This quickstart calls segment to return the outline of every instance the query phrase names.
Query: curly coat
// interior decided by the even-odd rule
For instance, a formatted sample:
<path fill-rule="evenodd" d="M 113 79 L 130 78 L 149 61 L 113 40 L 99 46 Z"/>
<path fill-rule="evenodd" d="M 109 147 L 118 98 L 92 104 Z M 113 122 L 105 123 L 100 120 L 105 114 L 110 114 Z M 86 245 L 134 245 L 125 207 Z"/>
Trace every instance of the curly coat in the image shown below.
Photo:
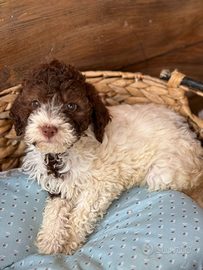
<path fill-rule="evenodd" d="M 153 104 L 145 105 L 122 105 L 106 108 L 103 104 L 95 88 L 86 82 L 84 76 L 73 67 L 55 60 L 48 64 L 41 65 L 30 74 L 23 82 L 21 92 L 11 108 L 11 116 L 14 121 L 17 134 L 25 133 L 25 139 L 28 145 L 23 167 L 25 171 L 52 195 L 47 201 L 45 209 L 43 223 L 37 237 L 36 243 L 40 252 L 47 254 L 59 253 L 72 254 L 86 242 L 88 234 L 93 232 L 95 226 L 113 200 L 119 197 L 122 191 L 137 185 L 148 185 L 149 190 L 177 189 L 188 194 L 202 206 L 203 152 L 200 143 L 183 118 L 173 111 L 163 107 L 157 107 Z"/>

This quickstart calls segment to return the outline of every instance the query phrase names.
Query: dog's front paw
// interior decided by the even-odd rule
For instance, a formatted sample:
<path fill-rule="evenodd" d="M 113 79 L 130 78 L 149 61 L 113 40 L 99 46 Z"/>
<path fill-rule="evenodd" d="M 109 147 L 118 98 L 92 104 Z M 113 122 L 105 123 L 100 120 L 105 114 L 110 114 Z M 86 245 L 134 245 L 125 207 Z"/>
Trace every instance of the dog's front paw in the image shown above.
<path fill-rule="evenodd" d="M 66 255 L 72 255 L 79 249 L 84 245 L 81 243 L 71 242 L 67 242 L 67 243 L 63 245 L 63 248 L 61 253 L 65 254 Z"/>
<path fill-rule="evenodd" d="M 50 232 L 41 230 L 38 234 L 37 237 L 37 238 L 35 243 L 38 249 L 39 253 L 47 254 L 47 255 L 59 253 L 63 253 L 63 245 L 65 242 L 65 241 L 62 236 L 62 235 L 53 231 Z"/>
<path fill-rule="evenodd" d="M 36 244 L 40 253 L 48 254 L 63 253 L 63 245 L 66 245 L 69 239 L 69 223 L 68 216 L 71 207 L 70 202 L 65 199 L 58 197 L 47 200 L 47 204 L 45 208 L 43 223 L 37 237 Z"/>

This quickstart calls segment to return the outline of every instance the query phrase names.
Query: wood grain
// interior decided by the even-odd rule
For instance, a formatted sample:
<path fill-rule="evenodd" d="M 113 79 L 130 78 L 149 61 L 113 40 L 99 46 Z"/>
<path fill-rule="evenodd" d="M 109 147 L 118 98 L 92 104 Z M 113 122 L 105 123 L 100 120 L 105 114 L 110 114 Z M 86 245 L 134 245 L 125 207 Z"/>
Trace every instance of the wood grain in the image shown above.
<path fill-rule="evenodd" d="M 82 70 L 116 70 L 124 68 L 131 70 L 138 67 L 150 75 L 157 74 L 170 63 L 172 67 L 181 69 L 188 66 L 187 70 L 189 74 L 192 68 L 193 79 L 199 79 L 203 64 L 201 64 L 203 35 L 203 18 L 202 14 L 203 6 L 203 0 L 170 0 L 140 0 L 136 1 L 130 0 L 121 1 L 115 0 L 91 0 L 77 1 L 55 0 L 46 1 L 38 0 L 5 0 L 0 2 L 0 30 L 1 36 L 0 59 L 0 89 L 4 89 L 19 83 L 23 75 L 30 66 L 56 58 L 73 64 Z M 188 55 L 184 49 L 188 45 L 191 49 Z M 169 54 L 176 51 L 173 61 Z M 193 50 L 195 44 L 200 44 Z M 195 71 L 195 64 L 198 69 Z"/>
<path fill-rule="evenodd" d="M 203 82 L 203 71 L 202 73 L 203 65 L 203 42 L 200 43 L 184 47 L 152 58 L 146 61 L 142 61 L 126 67 L 122 68 L 122 71 L 128 71 L 135 72 L 139 71 L 145 74 L 149 74 L 155 77 L 159 77 L 160 73 L 163 68 L 168 69 L 172 71 L 176 69 L 180 70 L 181 73 L 185 74 L 189 77 Z"/>

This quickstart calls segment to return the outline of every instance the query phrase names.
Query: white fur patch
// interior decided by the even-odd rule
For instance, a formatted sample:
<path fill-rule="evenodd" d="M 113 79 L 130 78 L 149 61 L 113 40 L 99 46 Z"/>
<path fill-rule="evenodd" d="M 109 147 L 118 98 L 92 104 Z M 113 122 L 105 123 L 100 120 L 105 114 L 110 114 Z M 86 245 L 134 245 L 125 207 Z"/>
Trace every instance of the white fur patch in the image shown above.
<path fill-rule="evenodd" d="M 61 153 L 66 151 L 77 139 L 74 129 L 65 117 L 61 112 L 61 106 L 54 106 L 54 102 L 51 103 L 44 104 L 38 109 L 33 112 L 29 117 L 28 122 L 25 133 L 25 139 L 26 143 L 30 145 L 34 143 L 39 150 L 44 153 Z M 45 126 L 51 126 L 51 125 L 55 126 L 58 131 L 54 137 L 49 140 L 42 134 L 42 127 Z"/>
<path fill-rule="evenodd" d="M 58 193 L 61 192 L 64 197 L 71 198 L 72 194 L 72 188 L 77 189 L 87 188 L 92 185 L 92 181 L 105 181 L 105 184 L 114 182 L 119 183 L 126 188 L 139 184 L 148 184 L 150 190 L 165 189 L 172 186 L 176 189 L 181 189 L 189 185 L 191 177 L 195 180 L 195 176 L 202 172 L 202 166 L 203 162 L 201 158 L 202 150 L 199 143 L 195 138 L 195 134 L 191 132 L 181 116 L 174 112 L 163 107 L 158 107 L 151 105 L 122 105 L 108 108 L 114 120 L 106 127 L 102 145 L 95 139 L 91 125 L 86 132 L 87 136 L 82 138 L 74 144 L 72 148 L 67 149 L 76 139 L 69 124 L 64 122 L 63 117 L 57 114 L 58 110 L 56 109 L 48 113 L 44 106 L 31 116 L 26 131 L 26 139 L 29 143 L 42 141 L 47 147 L 45 152 L 49 152 L 49 147 L 62 148 L 64 153 L 60 155 L 65 165 L 60 172 L 65 174 L 64 180 L 56 179 L 52 176 L 46 176 L 45 153 L 31 145 L 28 148 L 28 153 L 25 158 L 24 163 L 24 168 L 37 178 L 39 183 L 45 190 Z M 39 128 L 40 123 L 54 123 L 60 130 L 57 140 L 51 145 L 44 142 L 40 133 Z M 64 150 L 66 145 L 66 153 Z"/>
<path fill-rule="evenodd" d="M 93 231 L 95 225 L 102 216 L 111 202 L 119 196 L 123 190 L 136 185 L 148 185 L 150 190 L 167 189 L 171 188 L 176 190 L 189 189 L 203 180 L 203 151 L 194 133 L 190 131 L 183 118 L 173 111 L 151 104 L 149 105 L 122 105 L 108 108 L 114 120 L 106 126 L 102 145 L 96 140 L 91 124 L 86 132 L 86 136 L 82 137 L 69 148 L 75 139 L 71 126 L 65 122 L 57 109 L 51 111 L 45 105 L 30 117 L 26 131 L 26 139 L 29 144 L 27 155 L 24 159 L 24 170 L 29 173 L 31 178 L 37 178 L 38 184 L 51 193 L 61 194 L 60 198 L 49 201 L 45 211 L 45 217 L 38 238 L 38 246 L 40 251 L 49 254 L 59 252 L 67 254 L 72 254 L 85 242 L 87 234 Z M 60 130 L 58 137 L 53 143 L 54 149 L 63 149 L 63 154 L 58 155 L 64 162 L 59 173 L 64 173 L 63 178 L 56 178 L 52 175 L 47 175 L 45 153 L 32 145 L 36 140 L 38 144 L 45 141 L 39 131 L 40 121 L 44 123 L 54 123 Z M 60 231 L 54 232 L 54 218 Z M 45 144 L 46 152 L 49 152 L 49 145 Z M 52 243 L 47 252 L 47 242 Z M 52 223 L 51 230 L 47 230 Z M 63 211 L 65 206 L 67 211 Z"/>

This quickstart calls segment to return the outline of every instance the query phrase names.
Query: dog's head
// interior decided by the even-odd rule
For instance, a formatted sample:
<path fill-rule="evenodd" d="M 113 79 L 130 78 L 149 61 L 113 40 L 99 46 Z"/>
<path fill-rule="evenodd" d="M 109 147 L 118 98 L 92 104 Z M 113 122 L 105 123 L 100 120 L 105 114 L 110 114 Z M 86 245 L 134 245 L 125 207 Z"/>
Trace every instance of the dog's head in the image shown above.
<path fill-rule="evenodd" d="M 20 93 L 14 102 L 10 111 L 10 115 L 14 122 L 15 128 L 17 135 L 25 134 L 25 138 L 28 144 L 35 144 L 42 152 L 49 153 L 59 153 L 63 152 L 74 144 L 84 133 L 92 123 L 95 136 L 98 141 L 102 142 L 105 127 L 110 120 L 108 111 L 102 102 L 95 87 L 85 81 L 85 77 L 71 65 L 66 65 L 56 60 L 54 60 L 48 64 L 42 64 L 31 72 L 23 81 Z"/>

